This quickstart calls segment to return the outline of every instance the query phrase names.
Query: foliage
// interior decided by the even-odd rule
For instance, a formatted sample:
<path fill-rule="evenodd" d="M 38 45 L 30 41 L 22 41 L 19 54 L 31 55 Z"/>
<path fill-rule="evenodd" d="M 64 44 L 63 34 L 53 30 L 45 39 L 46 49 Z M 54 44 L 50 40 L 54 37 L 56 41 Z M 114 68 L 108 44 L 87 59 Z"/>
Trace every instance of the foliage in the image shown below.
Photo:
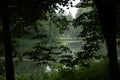
<path fill-rule="evenodd" d="M 52 74 L 52 76 L 50 80 L 109 80 L 109 79 L 108 75 L 109 77 L 108 69 L 108 62 L 104 60 L 99 61 L 101 62 L 96 63 L 92 63 L 91 62 L 90 67 L 87 67 L 81 66 L 77 69 L 62 68 L 61 70 L 57 72 Z"/>
<path fill-rule="evenodd" d="M 26 56 L 28 56 L 29 59 L 34 61 L 39 64 L 51 64 L 51 62 L 57 62 L 61 64 L 66 65 L 66 67 L 74 67 L 73 56 L 71 53 L 73 52 L 69 49 L 69 48 L 59 44 L 58 46 L 53 46 L 46 42 L 40 42 L 36 43 L 36 44 L 31 51 L 26 52 L 23 54 L 23 58 Z"/>
<path fill-rule="evenodd" d="M 71 5 L 72 6 L 71 0 L 39 0 L 33 1 L 23 0 L 19 1 L 17 0 L 12 0 L 14 1 L 9 3 L 9 4 L 11 27 L 12 38 L 16 37 L 20 38 L 23 37 L 31 39 L 38 39 L 38 42 L 34 45 L 30 51 L 24 53 L 23 56 L 24 57 L 34 61 L 40 64 L 49 64 L 53 61 L 61 64 L 67 67 L 65 68 L 61 68 L 60 71 L 56 72 L 56 74 L 52 74 L 51 80 L 100 80 L 106 80 L 106 74 L 108 73 L 103 73 L 104 71 L 103 67 L 98 62 L 96 67 L 95 65 L 97 64 L 93 64 L 86 68 L 87 67 L 80 67 L 79 69 L 75 70 L 75 66 L 81 64 L 79 65 L 88 66 L 89 61 L 86 60 L 93 58 L 92 57 L 98 58 L 97 57 L 96 52 L 98 51 L 100 47 L 98 43 L 100 43 L 101 39 L 99 23 L 98 19 L 96 18 L 97 14 L 96 15 L 96 10 L 93 3 L 88 4 L 82 3 L 81 7 L 85 7 L 89 6 L 90 8 L 92 5 L 92 10 L 88 12 L 83 13 L 75 20 L 74 25 L 77 26 L 81 26 L 82 30 L 80 33 L 79 37 L 82 37 L 84 46 L 82 47 L 84 51 L 77 52 L 77 53 L 74 57 L 73 53 L 74 54 L 68 47 L 61 45 L 56 44 L 55 37 L 57 37 L 52 35 L 56 33 L 51 34 L 51 30 L 50 32 L 49 30 L 51 25 L 53 27 L 53 25 L 58 28 L 60 33 L 64 33 L 64 30 L 68 29 L 68 26 L 73 26 L 68 23 L 72 21 L 68 21 L 66 17 L 62 15 L 57 15 L 54 11 L 55 9 L 59 9 L 62 11 L 56 4 L 58 3 L 60 5 L 67 6 Z M 24 75 L 20 75 L 16 76 L 16 80 L 37 80 L 41 78 L 38 74 L 36 75 L 32 74 L 28 75 L 29 74 L 22 74 Z M 17 42 L 13 40 L 13 45 L 14 55 L 15 57 L 17 53 L 15 49 L 18 45 L 16 44 Z M 47 73 L 43 76 L 45 80 L 49 79 L 49 77 L 48 73 Z M 39 19 L 41 19 L 37 22 L 35 22 Z M 56 45 L 52 45 L 53 42 Z M 51 28 L 53 30 L 54 28 Z M 58 31 L 57 28 L 56 31 Z M 0 67 L 2 67 L 1 64 Z M 44 22 L 43 24 L 41 23 Z M 48 25 L 45 24 L 47 23 Z M 74 36 L 77 34 L 73 35 Z"/>
<path fill-rule="evenodd" d="M 9 2 L 9 6 L 10 18 L 12 22 L 13 24 L 13 22 L 18 23 L 15 21 L 17 21 L 21 20 L 23 24 L 24 23 L 27 24 L 31 24 L 38 19 L 46 18 L 45 17 L 44 12 L 49 11 L 53 11 L 55 9 L 59 9 L 59 8 L 56 4 L 62 5 L 65 6 L 69 6 L 71 2 L 70 0 L 38 0 L 34 1 L 30 0 L 31 1 L 25 0 L 20 0 L 22 1 L 16 0 L 11 0 L 13 1 Z M 34 18 L 33 16 L 34 13 Z"/>
<path fill-rule="evenodd" d="M 61 64 L 62 64 L 67 67 L 69 68 L 73 68 L 75 65 L 74 61 L 74 57 L 72 53 L 74 53 L 70 50 L 71 49 L 65 46 L 61 45 L 59 48 L 58 46 L 59 52 L 60 53 L 62 54 L 58 55 L 60 59 L 58 62 Z"/>
<path fill-rule="evenodd" d="M 43 64 L 41 63 L 46 64 L 47 64 L 51 61 L 57 61 L 53 58 L 52 58 L 54 53 L 55 54 L 57 53 L 53 51 L 56 49 L 56 48 L 49 45 L 49 44 L 41 42 L 40 42 L 36 43 L 36 45 L 32 48 L 34 49 L 28 52 L 24 52 L 26 53 L 22 56 L 28 55 L 30 60 L 35 60 L 33 61 L 40 63 L 38 64 Z"/>
<path fill-rule="evenodd" d="M 61 12 L 61 8 L 59 8 L 59 6 L 57 4 L 65 6 L 68 6 L 68 8 L 71 4 L 72 6 L 71 1 L 72 0 L 38 0 L 34 1 L 30 0 L 31 1 L 25 0 L 20 0 L 22 1 L 17 0 L 13 0 L 9 2 L 8 5 L 9 11 L 10 23 L 12 31 L 11 30 L 12 35 L 19 37 L 22 35 L 24 35 L 24 33 L 28 33 L 27 34 L 30 32 L 26 31 L 30 28 L 37 29 L 36 25 L 36 21 L 39 20 L 46 19 L 46 21 L 48 16 L 46 15 L 45 15 L 47 12 L 51 13 L 55 13 L 55 10 L 60 10 Z M 34 14 L 34 18 L 33 16 Z M 17 32 L 17 36 L 16 34 Z"/>
<path fill-rule="evenodd" d="M 82 7 L 84 11 L 84 8 L 89 8 L 90 10 L 85 12 L 85 11 L 81 13 L 79 13 L 80 15 L 75 19 L 73 24 L 75 27 L 80 26 L 81 26 L 82 31 L 80 33 L 79 37 L 83 38 L 82 39 L 81 43 L 84 44 L 82 47 L 83 50 L 77 53 L 76 56 L 78 57 L 78 61 L 79 59 L 82 60 L 80 59 L 84 60 L 88 60 L 94 57 L 97 58 L 99 58 L 97 57 L 101 54 L 97 55 L 99 54 L 96 54 L 97 52 L 100 48 L 99 42 L 100 43 L 101 43 L 103 38 L 103 36 L 101 34 L 101 29 L 99 24 L 99 20 L 97 16 L 98 16 L 96 8 L 93 1 L 91 0 L 89 1 L 85 0 L 81 3 L 80 4 L 79 2 L 80 6 L 76 6 L 81 8 L 79 9 L 80 11 Z"/>
<path fill-rule="evenodd" d="M 57 32 L 60 32 L 56 34 L 63 33 L 65 29 L 66 30 L 70 27 L 66 26 L 69 24 L 69 21 L 68 21 L 66 16 L 57 14 L 54 12 L 51 13 L 49 12 L 46 13 L 47 19 L 47 20 L 42 19 L 44 20 L 39 20 L 39 23 L 38 24 L 42 25 L 40 26 L 38 27 L 44 26 L 42 27 L 47 28 L 48 31 L 50 35 L 51 34 L 51 37 L 53 34 L 50 33 L 53 33 L 56 29 Z M 45 24 L 46 24 L 46 25 L 45 26 Z M 41 29 L 41 31 L 42 31 L 42 30 Z"/>
<path fill-rule="evenodd" d="M 35 43 L 37 45 L 34 45 L 32 50 L 27 52 L 24 52 L 26 53 L 22 56 L 24 56 L 28 55 L 30 59 L 31 60 L 35 60 L 33 61 L 40 63 L 40 64 L 42 63 L 46 63 L 44 64 L 51 62 L 49 61 L 53 61 L 56 62 L 55 58 L 54 60 L 55 55 L 62 54 L 62 52 L 58 52 L 57 50 L 59 50 L 60 48 L 59 46 L 59 49 L 58 48 L 58 47 L 57 43 L 56 38 L 58 35 L 59 34 L 58 31 L 61 32 L 63 32 L 64 29 L 65 31 L 66 25 L 67 22 L 66 23 L 65 21 L 67 21 L 66 18 L 64 16 L 60 16 L 60 17 L 53 13 L 49 13 L 45 14 L 48 15 L 48 19 L 47 17 L 48 20 L 46 20 L 38 21 L 37 25 L 38 29 L 39 27 L 38 32 L 35 32 L 33 31 L 32 39 L 35 39 L 39 41 Z M 53 34 L 53 32 L 56 32 L 56 33 Z M 55 27 L 59 28 L 60 29 L 56 29 L 57 28 Z M 57 30 L 55 31 L 53 30 L 55 29 Z M 61 47 L 61 49 L 64 48 L 62 47 Z M 63 21 L 64 20 L 64 24 L 63 22 L 62 24 Z M 65 52 L 64 50 L 66 49 L 63 50 Z"/>

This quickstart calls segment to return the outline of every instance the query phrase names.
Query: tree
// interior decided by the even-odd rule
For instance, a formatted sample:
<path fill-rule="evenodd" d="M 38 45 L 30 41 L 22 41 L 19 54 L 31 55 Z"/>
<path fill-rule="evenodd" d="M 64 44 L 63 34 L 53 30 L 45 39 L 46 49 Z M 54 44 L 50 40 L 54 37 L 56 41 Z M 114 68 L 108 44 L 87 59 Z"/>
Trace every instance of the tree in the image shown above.
<path fill-rule="evenodd" d="M 73 24 L 75 27 L 80 26 L 81 28 L 81 30 L 79 36 L 82 40 L 81 43 L 84 45 L 80 48 L 82 48 L 82 51 L 79 51 L 77 54 L 77 55 L 78 60 L 81 60 L 81 62 L 85 60 L 86 61 L 85 63 L 87 62 L 86 60 L 90 60 L 94 58 L 97 59 L 101 58 L 102 56 L 102 54 L 98 53 L 98 51 L 100 48 L 100 43 L 102 42 L 103 38 L 103 36 L 101 34 L 101 28 L 99 24 L 98 13 L 97 15 L 97 10 L 93 1 L 91 0 L 89 1 L 84 1 L 77 4 L 76 7 L 79 8 L 77 15 L 76 13 L 77 18 L 75 19 Z M 84 61 L 83 64 L 84 65 Z"/>
<path fill-rule="evenodd" d="M 11 39 L 10 26 L 16 25 L 15 26 L 17 27 L 18 24 L 19 26 L 18 22 L 24 26 L 27 26 L 32 24 L 37 20 L 43 18 L 45 18 L 44 14 L 43 16 L 42 14 L 48 10 L 51 9 L 51 10 L 56 9 L 58 9 L 58 6 L 55 4 L 57 3 L 64 6 L 67 4 L 68 4 L 69 0 L 33 0 L 35 1 L 31 0 L 13 0 L 11 1 L 5 0 L 0 2 L 0 17 L 2 21 L 4 36 L 5 53 L 5 57 L 6 69 L 6 80 L 14 80 L 14 68 L 13 66 L 12 51 Z M 33 16 L 34 14 L 34 18 Z"/>
<path fill-rule="evenodd" d="M 7 2 L 9 1 L 6 0 L 2 2 L 0 2 L 1 3 L 0 6 L 1 4 L 0 9 L 1 13 L 2 12 L 0 16 L 1 16 L 3 28 L 4 41 L 5 51 L 5 61 L 6 65 L 5 63 L 6 69 L 6 80 L 14 80 L 14 69 L 13 65 L 12 52 L 11 40 L 10 29 L 9 17 L 8 14 L 9 16 L 8 11 L 8 6 L 7 8 L 8 3 Z"/>
<path fill-rule="evenodd" d="M 38 21 L 38 25 L 39 29 L 37 34 L 36 32 L 36 35 L 32 35 L 34 36 L 33 38 L 37 40 L 39 40 L 35 43 L 35 47 L 34 45 L 31 50 L 24 53 L 23 56 L 27 56 L 30 60 L 32 60 L 37 63 L 41 64 L 42 67 L 42 64 L 49 65 L 47 64 L 51 64 L 51 62 L 58 62 L 68 66 L 73 66 L 70 64 L 73 64 L 69 61 L 73 61 L 71 59 L 72 55 L 68 55 L 66 54 L 71 52 L 70 51 L 68 47 L 63 46 L 60 42 L 55 39 L 58 39 L 59 38 L 58 34 L 63 33 L 63 31 L 67 29 L 68 28 L 67 24 L 70 22 L 65 18 L 67 17 L 63 15 L 59 15 L 51 13 L 47 13 L 46 15 L 48 15 L 48 20 L 46 20 Z M 67 58 L 67 60 L 63 59 L 66 58 Z M 35 32 L 32 33 L 35 34 Z M 60 59 L 60 60 L 58 59 L 59 57 Z"/>
<path fill-rule="evenodd" d="M 116 9 L 116 0 L 112 1 L 114 0 L 101 0 L 103 1 L 99 0 L 83 0 L 82 5 L 77 5 L 78 7 L 82 6 L 86 7 L 86 4 L 90 6 L 92 6 L 94 5 L 90 3 L 92 2 L 91 1 L 95 2 L 96 6 L 96 7 L 94 6 L 96 9 L 97 7 L 97 11 L 98 15 L 93 15 L 95 16 L 99 16 L 99 20 L 97 21 L 100 21 L 100 25 L 102 30 L 102 32 L 106 41 L 108 52 L 109 66 L 110 76 L 111 80 L 117 79 L 115 80 L 117 80 L 118 74 L 118 67 L 117 58 L 116 43 L 116 11 L 115 13 Z M 83 15 L 87 15 L 87 12 L 86 14 Z M 82 17 L 81 17 L 79 18 L 84 18 Z M 95 24 L 94 24 L 95 26 L 97 25 Z M 91 18 L 93 18 L 92 16 Z M 88 13 L 89 14 L 89 11 Z M 91 26 L 91 23 L 90 24 Z M 84 31 L 85 33 L 85 30 Z"/>
<path fill-rule="evenodd" d="M 115 80 L 115 79 L 117 80 L 118 78 L 118 68 L 117 57 L 116 42 L 116 0 L 102 0 L 104 1 L 95 0 L 97 7 L 98 11 L 101 24 L 102 30 L 103 33 L 106 40 L 108 52 L 108 56 L 110 68 L 110 76 L 111 80 Z M 109 30 L 109 31 L 106 30 L 110 29 Z"/>

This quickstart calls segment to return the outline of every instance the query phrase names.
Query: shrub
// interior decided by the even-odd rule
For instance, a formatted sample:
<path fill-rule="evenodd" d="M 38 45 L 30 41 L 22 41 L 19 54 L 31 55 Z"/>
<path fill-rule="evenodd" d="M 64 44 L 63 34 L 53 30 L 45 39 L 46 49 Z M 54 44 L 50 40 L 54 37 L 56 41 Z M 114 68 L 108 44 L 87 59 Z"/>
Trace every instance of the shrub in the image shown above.
<path fill-rule="evenodd" d="M 108 64 L 109 63 L 105 60 L 102 60 L 99 62 L 95 63 L 95 62 L 90 64 L 90 66 L 88 67 L 80 66 L 79 69 L 75 69 L 65 68 L 61 69 L 60 71 L 53 74 L 52 75 L 50 80 L 109 80 Z"/>

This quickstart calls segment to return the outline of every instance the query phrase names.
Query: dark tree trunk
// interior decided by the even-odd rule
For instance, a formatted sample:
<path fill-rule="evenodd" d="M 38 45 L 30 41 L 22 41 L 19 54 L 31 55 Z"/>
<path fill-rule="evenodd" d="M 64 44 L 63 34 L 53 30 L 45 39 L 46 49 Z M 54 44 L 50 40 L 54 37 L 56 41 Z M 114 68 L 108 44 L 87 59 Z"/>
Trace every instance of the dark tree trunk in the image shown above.
<path fill-rule="evenodd" d="M 116 7 L 115 2 L 116 4 L 115 0 L 95 0 L 97 7 L 98 11 L 101 24 L 102 30 L 103 33 L 106 40 L 106 41 L 108 52 L 109 65 L 110 77 L 111 80 L 118 80 L 118 68 L 117 55 L 116 40 L 116 9 L 115 5 Z"/>
<path fill-rule="evenodd" d="M 11 39 L 10 30 L 9 15 L 8 6 L 7 2 L 9 1 L 6 0 L 2 1 L 1 0 L 0 7 L 1 13 L 0 11 L 1 15 L 0 14 L 2 22 L 3 27 L 3 31 L 4 39 L 3 38 L 4 42 L 5 54 L 5 60 L 6 74 L 6 80 L 14 80 L 14 68 L 12 54 L 12 50 Z"/>

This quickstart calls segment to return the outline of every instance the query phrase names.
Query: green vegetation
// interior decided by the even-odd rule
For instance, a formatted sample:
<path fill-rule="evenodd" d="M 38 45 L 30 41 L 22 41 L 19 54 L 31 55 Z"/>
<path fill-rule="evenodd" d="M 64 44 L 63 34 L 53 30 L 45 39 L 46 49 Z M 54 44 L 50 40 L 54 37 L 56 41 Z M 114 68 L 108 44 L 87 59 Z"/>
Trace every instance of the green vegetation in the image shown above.
<path fill-rule="evenodd" d="M 14 76 L 15 80 L 110 80 L 109 61 L 107 57 L 107 50 L 104 37 L 103 36 L 99 18 L 97 17 L 99 16 L 97 10 L 96 6 L 93 0 L 84 0 L 76 5 L 78 9 L 75 20 L 73 19 L 71 14 L 65 15 L 63 9 L 59 6 L 63 6 L 68 9 L 73 6 L 73 4 L 74 0 L 38 0 L 34 1 L 30 0 L 30 1 L 26 0 L 23 2 L 24 0 L 18 1 L 20 0 L 14 0 L 14 3 L 10 2 L 8 6 L 9 6 L 10 12 L 10 25 L 9 23 L 10 29 L 10 33 L 7 35 L 11 34 L 10 39 L 11 37 L 11 41 L 10 40 L 4 39 L 11 42 L 9 43 L 12 43 L 12 45 L 7 45 L 12 47 L 12 49 L 7 49 L 11 51 L 4 50 L 4 46 L 6 47 L 3 40 L 5 33 L 3 36 L 1 17 L 1 12 L 0 15 L 0 69 L 0 80 L 4 80 L 8 78 L 5 73 L 10 70 L 13 69 L 12 65 L 12 63 L 10 67 L 6 61 L 5 62 L 7 56 L 8 60 L 10 56 L 13 60 L 14 66 L 14 72 L 12 76 Z M 120 38 L 118 34 L 117 37 L 118 47 L 120 44 Z M 6 51 L 12 54 L 11 56 L 4 51 Z M 6 74 L 11 78 L 8 74 L 9 73 L 10 75 L 10 71 Z M 118 63 L 120 69 L 120 60 Z M 118 54 L 118 58 L 120 57 Z M 57 9 L 58 13 L 56 11 Z"/>
<path fill-rule="evenodd" d="M 64 68 L 61 66 L 55 66 L 53 70 L 56 68 L 59 70 L 57 71 L 52 71 L 49 73 L 50 72 L 45 72 L 41 74 L 38 70 L 38 72 L 30 73 L 26 72 L 28 73 L 24 73 L 17 75 L 16 73 L 15 78 L 15 80 L 109 80 L 109 75 L 108 64 L 108 60 L 103 59 L 98 62 L 91 62 L 89 67 L 81 66 L 77 66 L 76 68 L 72 69 L 68 68 Z"/>
<path fill-rule="evenodd" d="M 108 69 L 108 62 L 105 60 L 101 60 L 100 62 L 96 63 L 91 63 L 89 67 L 79 66 L 79 68 L 75 69 L 63 68 L 59 70 L 61 71 L 57 72 L 57 74 L 54 73 L 52 76 L 51 80 L 109 80 L 109 79 L 108 75 L 109 77 Z"/>

